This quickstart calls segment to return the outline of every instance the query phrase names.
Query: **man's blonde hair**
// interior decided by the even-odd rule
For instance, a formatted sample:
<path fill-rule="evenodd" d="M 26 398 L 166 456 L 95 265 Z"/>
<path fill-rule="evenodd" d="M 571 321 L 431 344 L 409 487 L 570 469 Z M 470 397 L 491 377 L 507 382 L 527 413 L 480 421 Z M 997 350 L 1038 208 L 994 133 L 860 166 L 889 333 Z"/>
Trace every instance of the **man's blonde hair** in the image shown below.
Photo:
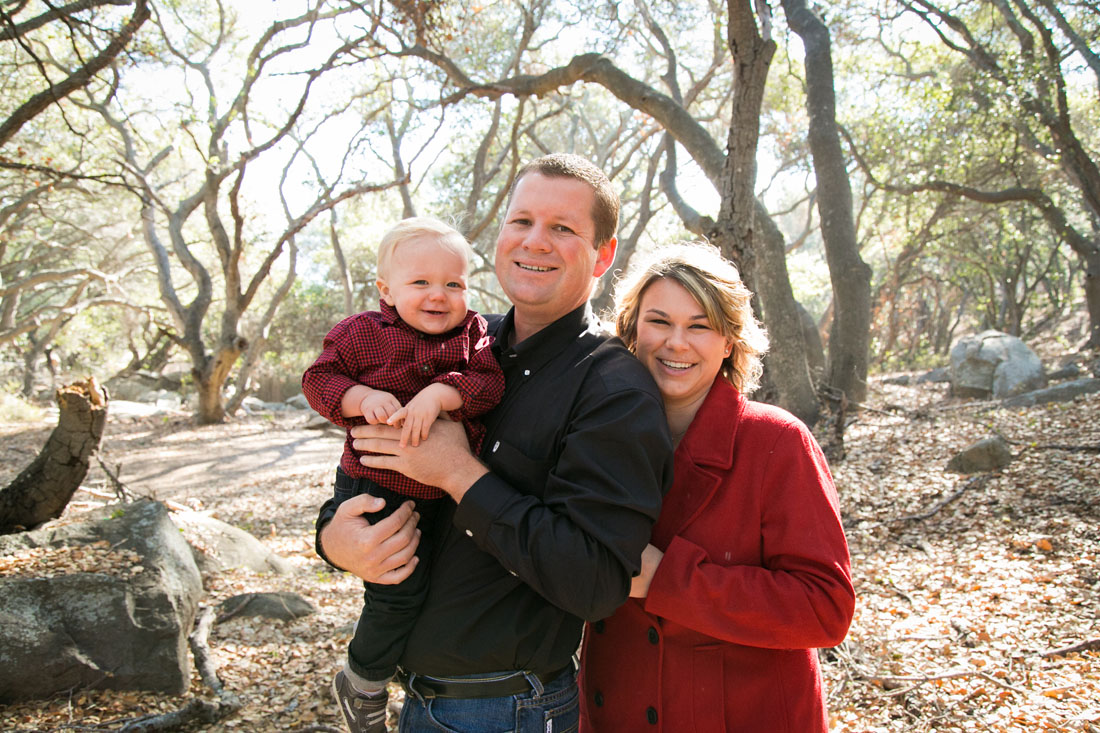
<path fill-rule="evenodd" d="M 615 322 L 617 334 L 632 352 L 636 351 L 639 313 L 643 294 L 657 280 L 670 279 L 682 286 L 701 306 L 711 327 L 728 339 L 733 347 L 729 356 L 723 360 L 719 373 L 744 394 L 758 388 L 763 369 L 761 358 L 768 348 L 767 334 L 752 312 L 750 302 L 752 294 L 744 285 L 735 266 L 727 260 L 711 245 L 698 242 L 684 242 L 660 247 L 653 254 L 634 265 L 618 282 L 615 289 Z"/>
<path fill-rule="evenodd" d="M 452 227 L 441 221 L 428 217 L 410 217 L 402 220 L 384 234 L 378 246 L 377 273 L 379 278 L 385 278 L 395 251 L 399 244 L 421 238 L 432 238 L 445 248 L 463 256 L 468 268 L 473 258 L 472 247 L 463 235 Z"/>

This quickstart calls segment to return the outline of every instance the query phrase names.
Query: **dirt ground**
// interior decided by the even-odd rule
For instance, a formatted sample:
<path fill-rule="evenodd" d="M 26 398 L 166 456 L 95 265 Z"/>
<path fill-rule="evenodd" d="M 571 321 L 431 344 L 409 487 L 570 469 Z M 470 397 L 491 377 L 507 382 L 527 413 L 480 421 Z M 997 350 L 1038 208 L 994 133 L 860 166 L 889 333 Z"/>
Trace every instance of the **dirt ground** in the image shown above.
<path fill-rule="evenodd" d="M 850 635 L 840 647 L 822 652 L 833 732 L 954 731 L 1100 731 L 1100 394 L 1064 404 L 1009 410 L 991 404 L 949 400 L 942 385 L 894 386 L 875 381 L 867 408 L 854 417 L 846 433 L 846 458 L 833 463 L 851 549 L 858 604 Z M 341 433 L 305 429 L 303 412 L 252 416 L 214 427 L 195 428 L 187 415 L 125 416 L 121 410 L 110 418 L 101 458 L 132 493 L 203 509 L 249 531 L 296 566 L 295 575 L 284 577 L 238 571 L 204 578 L 207 606 L 240 592 L 285 590 L 300 593 L 318 609 L 316 615 L 286 623 L 233 618 L 215 626 L 209 639 L 224 687 L 241 697 L 243 708 L 217 723 L 191 726 L 191 731 L 339 731 L 339 717 L 327 691 L 359 609 L 360 586 L 352 578 L 330 571 L 312 552 L 313 521 L 341 447 Z M 0 731 L 114 731 L 133 718 L 175 710 L 194 697 L 214 699 L 196 673 L 189 694 L 179 697 L 133 692 L 78 691 L 50 700 L 0 707 Z M 985 476 L 961 476 L 943 471 L 948 457 L 971 443 L 995 433 L 1008 439 L 1016 457 L 1008 468 Z M 0 486 L 31 461 L 53 426 L 47 421 L 40 424 L 0 424 Z M 112 500 L 113 489 L 97 466 L 62 519 Z"/>

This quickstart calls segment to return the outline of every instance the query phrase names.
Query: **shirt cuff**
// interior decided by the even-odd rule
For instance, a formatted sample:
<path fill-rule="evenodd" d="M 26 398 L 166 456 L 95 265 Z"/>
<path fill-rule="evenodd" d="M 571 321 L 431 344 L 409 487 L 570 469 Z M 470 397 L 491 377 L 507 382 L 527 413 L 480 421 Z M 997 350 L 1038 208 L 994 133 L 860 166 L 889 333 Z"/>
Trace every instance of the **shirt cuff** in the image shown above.
<path fill-rule="evenodd" d="M 457 506 L 453 523 L 473 538 L 478 546 L 483 546 L 493 523 L 504 511 L 507 505 L 515 499 L 516 491 L 504 481 L 490 472 L 478 479 L 466 492 Z"/>

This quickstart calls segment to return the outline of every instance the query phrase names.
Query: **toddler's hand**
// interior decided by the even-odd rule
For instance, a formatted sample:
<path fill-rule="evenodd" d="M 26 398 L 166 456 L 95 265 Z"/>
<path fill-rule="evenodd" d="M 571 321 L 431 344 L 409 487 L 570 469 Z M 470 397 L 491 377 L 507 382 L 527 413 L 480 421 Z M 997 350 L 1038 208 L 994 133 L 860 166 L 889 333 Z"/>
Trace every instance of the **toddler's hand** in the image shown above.
<path fill-rule="evenodd" d="M 386 422 L 391 425 L 399 425 L 403 428 L 399 444 L 403 449 L 411 442 L 414 447 L 419 445 L 420 441 L 428 437 L 430 428 L 439 415 L 441 410 L 440 401 L 423 391 L 410 400 L 408 404 L 394 412 Z"/>
<path fill-rule="evenodd" d="M 360 405 L 364 419 L 369 424 L 385 423 L 395 413 L 402 409 L 399 401 L 390 393 L 379 390 L 375 390 L 361 401 Z"/>

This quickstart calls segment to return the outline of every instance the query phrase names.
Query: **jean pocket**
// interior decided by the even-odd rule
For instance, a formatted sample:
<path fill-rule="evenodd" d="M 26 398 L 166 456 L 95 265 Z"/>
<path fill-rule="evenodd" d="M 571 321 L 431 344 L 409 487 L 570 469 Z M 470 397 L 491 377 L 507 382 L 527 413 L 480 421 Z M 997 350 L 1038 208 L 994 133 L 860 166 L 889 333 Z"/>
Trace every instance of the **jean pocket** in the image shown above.
<path fill-rule="evenodd" d="M 516 733 L 573 733 L 579 729 L 579 690 L 577 684 L 571 684 L 565 688 L 534 697 L 517 700 L 516 721 Z"/>

